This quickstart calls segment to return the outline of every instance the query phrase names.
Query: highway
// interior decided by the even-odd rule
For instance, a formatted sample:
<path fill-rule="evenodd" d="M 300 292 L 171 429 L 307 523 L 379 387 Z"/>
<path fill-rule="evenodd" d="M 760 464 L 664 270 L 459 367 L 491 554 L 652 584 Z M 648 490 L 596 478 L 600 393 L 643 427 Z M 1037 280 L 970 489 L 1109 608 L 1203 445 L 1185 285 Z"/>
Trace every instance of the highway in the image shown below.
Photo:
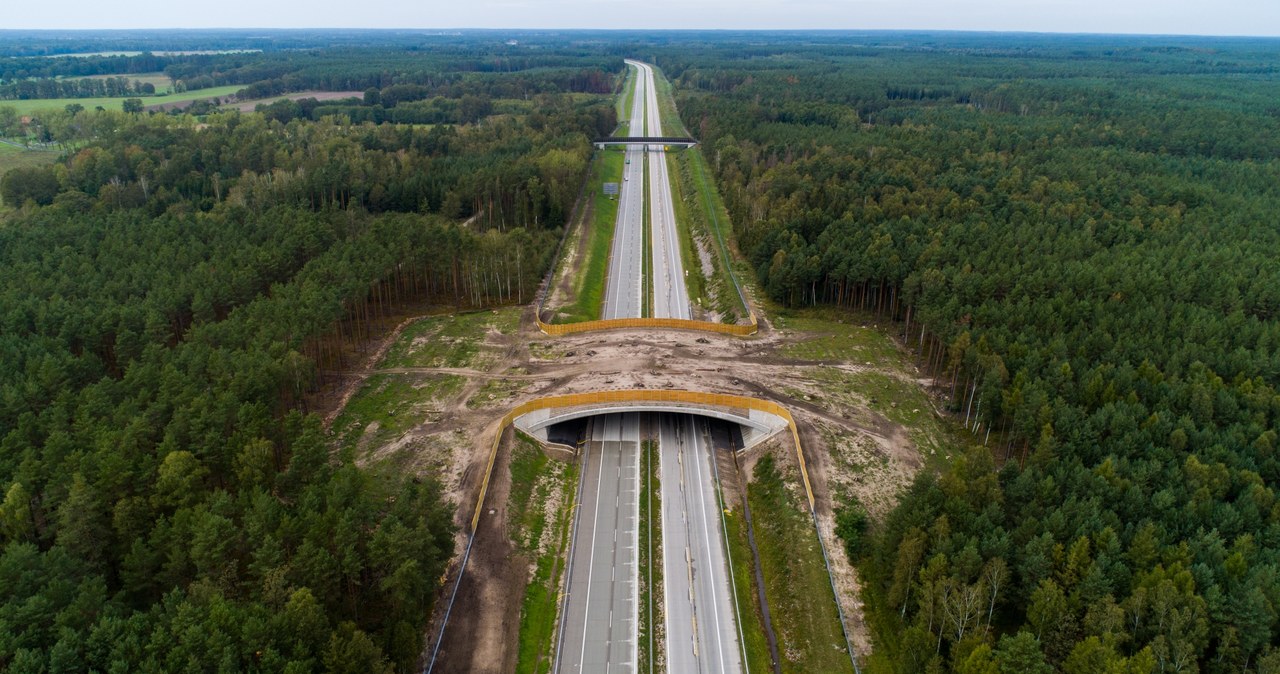
<path fill-rule="evenodd" d="M 568 571 L 567 594 L 557 657 L 557 673 L 572 674 L 583 672 L 635 672 L 637 659 L 638 629 L 638 590 L 640 413 L 599 415 L 592 420 L 591 434 L 584 448 L 580 506 L 576 518 L 573 552 Z"/>
<path fill-rule="evenodd" d="M 691 313 L 684 275 L 665 151 L 662 145 L 650 145 L 647 156 L 651 179 L 651 188 L 649 192 L 653 270 L 653 316 L 661 318 L 691 319 Z M 659 109 L 653 67 L 636 61 L 627 61 L 641 71 L 641 79 L 645 80 L 646 136 L 659 136 L 663 134 Z"/>
<path fill-rule="evenodd" d="M 638 664 L 638 589 L 640 413 L 594 416 L 583 451 L 579 504 L 575 522 L 555 671 L 560 674 L 634 672 Z M 664 586 L 660 592 L 664 609 L 666 672 L 741 673 L 743 665 L 727 562 L 712 447 L 703 437 L 704 422 L 691 415 L 662 414 L 657 417 L 661 490 L 662 562 Z M 664 147 L 628 145 L 602 311 L 603 319 L 641 317 L 644 285 L 643 249 L 652 246 L 654 317 L 691 319 Z M 662 134 L 653 69 L 642 62 L 627 60 L 637 71 L 630 125 L 631 135 L 658 136 Z M 652 238 L 646 243 L 643 234 L 643 211 L 648 197 Z M 644 166 L 647 159 L 650 178 L 647 196 Z"/>
<path fill-rule="evenodd" d="M 644 148 L 639 145 L 627 145 L 625 152 L 624 179 L 620 187 L 619 206 L 610 256 L 605 293 L 602 309 L 602 319 L 638 317 L 642 316 L 644 276 L 643 271 L 643 213 L 645 193 Z M 643 135 L 644 131 L 646 77 L 636 77 L 635 92 L 629 123 L 629 133 Z"/>
<path fill-rule="evenodd" d="M 724 544 L 724 539 L 711 445 L 703 437 L 704 422 L 691 415 L 665 415 L 661 416 L 659 436 L 660 475 L 662 486 L 662 519 L 666 652 L 668 672 L 709 673 L 742 672 L 742 663 Z"/>

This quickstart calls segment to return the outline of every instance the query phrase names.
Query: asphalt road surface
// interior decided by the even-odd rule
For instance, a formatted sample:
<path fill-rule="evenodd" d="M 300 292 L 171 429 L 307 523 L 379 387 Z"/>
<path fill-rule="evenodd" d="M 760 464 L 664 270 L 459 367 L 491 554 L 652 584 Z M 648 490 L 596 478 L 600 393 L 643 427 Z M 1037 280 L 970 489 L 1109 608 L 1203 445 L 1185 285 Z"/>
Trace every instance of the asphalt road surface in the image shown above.
<path fill-rule="evenodd" d="M 556 667 L 559 674 L 587 672 L 634 672 L 637 666 L 640 418 L 638 412 L 595 416 L 583 453 L 583 466 Z M 659 459 L 662 496 L 663 564 L 667 671 L 679 674 L 742 672 L 741 649 L 736 626 L 712 450 L 703 435 L 703 423 L 692 415 L 659 415 Z M 603 318 L 640 317 L 644 297 L 643 246 L 652 246 L 654 317 L 691 318 L 665 155 L 662 146 L 628 146 L 603 306 Z M 626 61 L 638 70 L 629 134 L 655 136 L 662 135 L 653 70 L 645 63 Z M 652 177 L 648 194 L 651 222 L 651 240 L 644 242 L 645 159 Z"/>
<path fill-rule="evenodd" d="M 556 671 L 562 674 L 624 672 L 634 672 L 637 664 L 638 624 L 638 590 L 640 413 L 599 415 L 592 420 L 591 436 L 584 447 L 581 498 L 576 522 Z"/>
<path fill-rule="evenodd" d="M 663 414 L 659 426 L 659 451 L 660 461 L 666 648 L 668 671 L 683 673 L 726 673 L 743 671 L 726 555 L 711 445 L 703 437 L 704 421 L 691 415 Z"/>
<path fill-rule="evenodd" d="M 651 237 L 653 268 L 653 289 L 654 317 L 689 319 L 691 314 L 684 275 L 674 210 L 674 206 L 664 147 L 660 145 L 650 145 L 647 156 L 651 179 L 650 199 Z M 663 134 L 659 110 L 653 69 L 650 65 L 631 61 L 641 72 L 641 77 L 645 82 L 646 136 L 659 136 Z"/>
<path fill-rule="evenodd" d="M 607 319 L 641 317 L 644 279 L 643 270 L 643 202 L 645 194 L 644 147 L 640 145 L 627 145 L 625 152 L 624 179 L 620 186 L 619 205 L 602 308 L 602 318 Z M 644 135 L 645 99 L 646 78 L 640 75 L 636 80 L 634 101 L 631 110 L 628 135 Z"/>

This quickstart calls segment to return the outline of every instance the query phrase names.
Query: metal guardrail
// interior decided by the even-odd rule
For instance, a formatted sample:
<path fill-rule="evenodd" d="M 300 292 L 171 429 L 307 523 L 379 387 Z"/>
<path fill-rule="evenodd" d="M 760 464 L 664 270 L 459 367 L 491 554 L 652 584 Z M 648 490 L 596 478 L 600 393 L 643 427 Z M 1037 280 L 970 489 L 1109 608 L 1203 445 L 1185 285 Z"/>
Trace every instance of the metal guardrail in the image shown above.
<path fill-rule="evenodd" d="M 794 418 L 787 408 L 775 402 L 730 394 L 677 390 L 650 390 L 641 389 L 587 392 L 545 397 L 527 401 L 509 410 L 500 420 L 492 441 L 468 533 L 468 552 L 475 538 L 500 444 L 507 428 L 517 417 L 534 411 L 606 403 L 639 403 L 670 402 L 754 410 L 774 414 L 786 421 L 792 437 L 807 502 L 832 587 L 833 594 L 849 654 L 855 669 L 859 671 L 854 650 L 845 626 L 845 621 L 825 544 L 822 537 L 816 510 L 816 503 L 800 438 Z M 452 607 L 452 597 L 432 653 L 431 663 L 425 671 L 431 673 L 447 623 L 447 618 Z M 453 592 L 454 597 L 461 583 L 467 560 L 465 556 Z"/>

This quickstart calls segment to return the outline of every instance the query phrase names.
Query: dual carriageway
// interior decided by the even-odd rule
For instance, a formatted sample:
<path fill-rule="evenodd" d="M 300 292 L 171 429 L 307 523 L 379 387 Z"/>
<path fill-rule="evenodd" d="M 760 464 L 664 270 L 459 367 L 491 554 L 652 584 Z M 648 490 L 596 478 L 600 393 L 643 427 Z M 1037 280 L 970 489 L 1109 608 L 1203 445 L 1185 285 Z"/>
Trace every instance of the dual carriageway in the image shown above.
<path fill-rule="evenodd" d="M 555 671 L 562 674 L 585 672 L 635 672 L 638 668 L 640 612 L 650 610 L 640 605 L 640 495 L 642 430 L 657 443 L 662 548 L 653 555 L 662 561 L 662 589 L 650 588 L 655 602 L 661 599 L 666 671 L 686 673 L 743 672 L 743 654 L 726 547 L 713 444 L 706 419 L 690 414 L 622 412 L 592 416 L 582 448 L 582 475 L 559 632 Z M 653 318 L 691 319 L 691 314 L 664 145 L 627 144 L 626 157 L 602 313 L 604 319 L 639 318 L 645 314 L 647 289 Z M 626 61 L 636 71 L 634 100 L 630 114 L 630 134 L 647 138 L 663 136 L 653 67 L 639 61 Z M 645 278 L 644 261 L 646 245 L 652 260 L 652 278 Z M 648 241 L 643 234 L 646 199 L 650 223 Z"/>

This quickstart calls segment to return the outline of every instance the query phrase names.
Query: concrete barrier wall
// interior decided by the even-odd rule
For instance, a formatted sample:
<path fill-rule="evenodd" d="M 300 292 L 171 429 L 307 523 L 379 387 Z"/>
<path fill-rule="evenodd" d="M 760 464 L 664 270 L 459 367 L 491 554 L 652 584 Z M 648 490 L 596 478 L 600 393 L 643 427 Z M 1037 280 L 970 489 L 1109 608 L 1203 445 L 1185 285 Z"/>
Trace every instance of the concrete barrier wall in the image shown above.
<path fill-rule="evenodd" d="M 637 412 L 694 414 L 730 422 L 742 428 L 743 442 L 741 449 L 748 449 L 787 427 L 786 419 L 772 413 L 736 408 L 729 409 L 702 405 L 685 405 L 667 402 L 661 403 L 647 401 L 643 402 L 564 408 L 569 411 L 537 410 L 515 417 L 513 423 L 516 428 L 542 442 L 546 442 L 548 437 L 547 430 L 552 425 L 565 421 L 604 414 L 632 411 Z"/>
<path fill-rule="evenodd" d="M 651 390 L 639 389 L 590 392 L 552 396 L 531 400 L 514 407 L 503 416 L 493 439 L 471 523 L 471 533 L 476 530 L 491 477 L 499 445 L 506 429 L 517 417 L 541 410 L 607 404 L 637 403 L 641 404 L 670 403 L 737 408 L 772 414 L 785 420 L 792 435 L 810 512 L 815 512 L 815 502 L 796 425 L 790 411 L 775 402 L 728 394 L 675 390 Z"/>

